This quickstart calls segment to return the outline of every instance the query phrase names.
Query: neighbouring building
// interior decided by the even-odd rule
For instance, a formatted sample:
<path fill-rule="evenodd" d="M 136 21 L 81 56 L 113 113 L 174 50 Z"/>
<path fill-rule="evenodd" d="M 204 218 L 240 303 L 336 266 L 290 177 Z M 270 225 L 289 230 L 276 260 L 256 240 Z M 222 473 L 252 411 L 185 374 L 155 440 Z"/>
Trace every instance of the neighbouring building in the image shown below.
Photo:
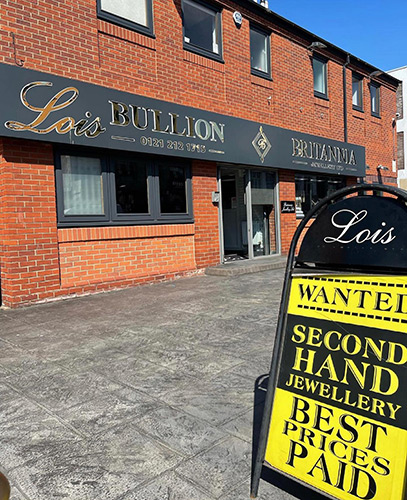
<path fill-rule="evenodd" d="M 268 10 L 263 2 L 233 0 L 78 0 L 25 2 L 10 0 L 3 4 L 0 22 L 0 217 L 1 300 L 4 306 L 12 307 L 62 297 L 124 287 L 192 274 L 236 256 L 253 259 L 286 253 L 296 226 L 307 211 L 320 199 L 340 187 L 362 181 L 396 184 L 398 176 L 392 167 L 396 148 L 392 124 L 396 111 L 397 79 Z"/>
<path fill-rule="evenodd" d="M 396 159 L 397 163 L 398 181 L 399 188 L 400 187 L 407 190 L 407 173 L 405 152 L 407 151 L 407 118 L 403 110 L 407 109 L 407 66 L 405 66 L 400 68 L 389 71 L 387 73 L 401 81 L 400 82 L 397 92 L 397 108 L 396 121 L 394 121 L 393 126 L 395 129 L 394 133 L 397 134 L 397 155 Z"/>

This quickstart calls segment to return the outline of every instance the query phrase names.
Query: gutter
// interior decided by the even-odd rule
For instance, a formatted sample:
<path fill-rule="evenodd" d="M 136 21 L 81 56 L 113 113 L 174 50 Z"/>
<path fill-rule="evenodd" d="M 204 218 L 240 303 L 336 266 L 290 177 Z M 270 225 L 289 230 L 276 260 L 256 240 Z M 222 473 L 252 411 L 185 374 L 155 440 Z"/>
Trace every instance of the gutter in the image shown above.
<path fill-rule="evenodd" d="M 343 113 L 344 135 L 344 142 L 348 143 L 348 130 L 347 109 L 347 80 L 346 75 L 347 67 L 349 66 L 350 62 L 350 54 L 347 54 L 346 59 L 346 61 L 343 65 Z"/>

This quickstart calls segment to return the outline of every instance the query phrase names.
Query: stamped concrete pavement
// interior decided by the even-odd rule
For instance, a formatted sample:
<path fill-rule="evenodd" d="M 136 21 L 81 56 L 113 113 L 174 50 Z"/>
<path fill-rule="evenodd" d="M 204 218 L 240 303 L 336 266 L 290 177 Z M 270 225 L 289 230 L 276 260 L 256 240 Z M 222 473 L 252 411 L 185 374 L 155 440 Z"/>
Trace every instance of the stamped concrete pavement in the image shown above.
<path fill-rule="evenodd" d="M 268 373 L 282 285 L 283 269 L 234 277 L 204 276 L 45 304 L 17 310 L 0 310 L 0 468 L 12 482 L 11 500 L 48 500 L 52 499 L 97 500 L 242 500 L 249 498 L 253 421 L 262 399 L 261 387 L 256 394 L 258 405 L 254 405 L 254 387 L 257 378 Z M 297 497 L 298 489 L 283 488 L 261 481 L 259 500 L 289 500 Z"/>

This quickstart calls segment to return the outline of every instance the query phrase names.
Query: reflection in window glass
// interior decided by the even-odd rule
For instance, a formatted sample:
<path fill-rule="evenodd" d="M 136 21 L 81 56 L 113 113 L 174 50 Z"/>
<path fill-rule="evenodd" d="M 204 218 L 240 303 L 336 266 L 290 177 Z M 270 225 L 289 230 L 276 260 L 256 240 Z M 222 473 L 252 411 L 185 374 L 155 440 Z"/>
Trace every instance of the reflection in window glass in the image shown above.
<path fill-rule="evenodd" d="M 101 9 L 106 12 L 143 26 L 148 26 L 147 11 L 147 0 L 101 0 Z"/>
<path fill-rule="evenodd" d="M 250 29 L 250 39 L 251 61 L 251 68 L 264 73 L 269 74 L 269 51 L 268 36 L 254 29 Z"/>
<path fill-rule="evenodd" d="M 296 211 L 297 217 L 302 217 L 321 200 L 337 190 L 347 186 L 344 179 L 320 176 L 313 176 L 305 174 L 296 174 L 295 178 L 296 200 Z"/>
<path fill-rule="evenodd" d="M 144 214 L 149 213 L 147 173 L 147 166 L 138 162 L 123 159 L 115 161 L 115 183 L 116 205 L 117 213 L 121 213 Z"/>
<path fill-rule="evenodd" d="M 374 84 L 370 84 L 371 100 L 371 113 L 377 115 L 381 114 L 380 113 L 380 87 Z"/>
<path fill-rule="evenodd" d="M 75 156 L 61 155 L 61 165 L 63 188 L 63 192 L 64 206 L 63 204 L 64 215 L 104 215 L 103 188 L 101 162 L 99 158 L 81 157 Z"/>
<path fill-rule="evenodd" d="M 352 102 L 353 106 L 362 109 L 363 105 L 362 96 L 362 79 L 358 76 L 353 74 L 352 79 Z"/>
<path fill-rule="evenodd" d="M 216 54 L 220 54 L 220 24 L 219 13 L 200 4 L 188 0 L 184 0 L 183 7 L 184 37 L 185 42 L 205 50 Z"/>
<path fill-rule="evenodd" d="M 327 66 L 326 62 L 321 60 L 314 57 L 313 60 L 313 68 L 314 88 L 314 92 L 316 92 L 323 95 L 327 95 L 327 88 L 326 81 L 327 83 L 326 72 L 326 66 Z"/>
<path fill-rule="evenodd" d="M 185 167 L 168 166 L 159 166 L 159 173 L 160 195 L 160 201 L 161 213 L 187 213 L 186 196 L 186 182 Z"/>

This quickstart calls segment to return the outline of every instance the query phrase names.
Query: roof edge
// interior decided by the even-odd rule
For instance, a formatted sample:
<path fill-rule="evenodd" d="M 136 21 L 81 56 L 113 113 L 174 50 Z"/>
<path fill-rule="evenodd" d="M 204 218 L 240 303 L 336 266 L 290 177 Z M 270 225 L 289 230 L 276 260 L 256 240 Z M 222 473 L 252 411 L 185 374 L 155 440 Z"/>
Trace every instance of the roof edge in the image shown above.
<path fill-rule="evenodd" d="M 253 0 L 232 0 L 236 3 L 248 8 L 256 13 L 260 13 L 270 19 L 273 23 L 281 26 L 282 28 L 297 34 L 311 43 L 314 41 L 319 41 L 325 44 L 327 47 L 326 51 L 334 53 L 338 57 L 344 60 L 344 64 L 347 60 L 347 57 L 350 56 L 350 63 L 363 69 L 369 74 L 375 71 L 383 71 L 380 75 L 374 78 L 379 81 L 381 80 L 395 87 L 399 85 L 400 81 L 385 71 L 369 63 L 346 51 L 326 40 L 278 14 L 271 10 L 257 3 Z"/>

